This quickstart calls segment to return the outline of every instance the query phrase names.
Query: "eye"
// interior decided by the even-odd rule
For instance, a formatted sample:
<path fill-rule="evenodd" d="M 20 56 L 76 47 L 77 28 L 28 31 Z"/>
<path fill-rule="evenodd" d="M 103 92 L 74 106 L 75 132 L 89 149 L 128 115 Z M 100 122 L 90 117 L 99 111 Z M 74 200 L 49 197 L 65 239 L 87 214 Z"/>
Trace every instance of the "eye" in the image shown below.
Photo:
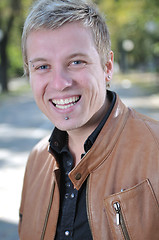
<path fill-rule="evenodd" d="M 43 65 L 35 67 L 36 70 L 45 70 L 50 69 L 50 66 L 48 65 Z"/>
<path fill-rule="evenodd" d="M 75 61 L 71 61 L 69 64 L 69 67 L 72 68 L 83 68 L 86 64 L 86 62 L 82 60 L 73 60 Z"/>
<path fill-rule="evenodd" d="M 80 60 L 76 60 L 78 61 L 74 61 L 73 60 L 72 65 L 77 65 L 82 64 L 82 61 Z"/>

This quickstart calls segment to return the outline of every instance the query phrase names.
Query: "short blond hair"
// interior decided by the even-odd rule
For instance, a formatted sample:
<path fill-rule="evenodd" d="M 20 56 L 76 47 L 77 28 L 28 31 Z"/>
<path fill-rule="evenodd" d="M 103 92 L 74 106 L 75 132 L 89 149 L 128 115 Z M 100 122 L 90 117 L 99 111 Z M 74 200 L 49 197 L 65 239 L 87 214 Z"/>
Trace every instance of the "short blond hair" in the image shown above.
<path fill-rule="evenodd" d="M 25 74 L 29 75 L 27 55 L 26 44 L 27 38 L 30 32 L 42 29 L 50 29 L 54 30 L 62 26 L 63 24 L 68 23 L 79 21 L 82 23 L 84 27 L 89 27 L 93 33 L 93 37 L 98 53 L 100 57 L 102 66 L 104 67 L 106 62 L 110 57 L 111 45 L 109 32 L 106 24 L 104 16 L 100 13 L 96 5 L 90 1 L 86 0 L 40 0 L 36 1 L 26 19 L 23 30 L 22 39 L 22 52 L 24 64 L 24 70 Z"/>

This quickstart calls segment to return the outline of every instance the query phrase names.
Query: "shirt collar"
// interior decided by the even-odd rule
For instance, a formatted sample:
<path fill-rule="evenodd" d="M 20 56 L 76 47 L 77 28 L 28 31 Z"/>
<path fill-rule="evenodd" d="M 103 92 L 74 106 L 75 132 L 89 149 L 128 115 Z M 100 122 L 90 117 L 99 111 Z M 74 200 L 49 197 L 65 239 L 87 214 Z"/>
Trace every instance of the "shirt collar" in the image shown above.
<path fill-rule="evenodd" d="M 68 146 L 68 135 L 66 131 L 62 131 L 55 127 L 53 131 L 49 140 L 50 144 L 50 148 L 51 146 L 52 150 L 58 153 L 62 153 L 60 152 L 62 151 L 64 147 Z"/>
<path fill-rule="evenodd" d="M 116 96 L 115 92 L 114 92 L 107 90 L 107 96 L 110 102 L 110 106 L 104 117 L 101 121 L 97 127 L 91 134 L 87 139 L 84 144 L 84 147 L 85 153 L 80 156 L 83 157 L 90 149 L 94 143 L 98 135 L 103 127 L 109 116 L 114 106 L 116 100 Z M 62 131 L 55 127 L 49 140 L 50 144 L 50 146 L 54 152 L 61 154 L 60 153 L 68 148 L 68 135 L 66 131 Z"/>

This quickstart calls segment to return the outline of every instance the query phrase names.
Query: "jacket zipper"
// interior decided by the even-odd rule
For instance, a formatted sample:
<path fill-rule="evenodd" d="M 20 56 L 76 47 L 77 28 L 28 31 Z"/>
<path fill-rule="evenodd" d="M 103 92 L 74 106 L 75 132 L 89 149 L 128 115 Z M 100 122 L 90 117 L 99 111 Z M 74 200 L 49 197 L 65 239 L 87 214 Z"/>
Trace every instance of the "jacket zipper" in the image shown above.
<path fill-rule="evenodd" d="M 125 223 L 121 209 L 120 203 L 119 202 L 115 202 L 113 205 L 114 208 L 116 212 L 116 222 L 117 226 L 120 226 L 122 230 L 124 237 L 125 240 L 130 240 L 130 239 Z"/>
<path fill-rule="evenodd" d="M 51 193 L 48 207 L 45 219 L 42 232 L 40 240 L 44 240 L 44 238 L 46 230 L 47 225 L 50 212 L 53 199 L 54 192 L 55 186 L 55 180 L 54 182 Z"/>

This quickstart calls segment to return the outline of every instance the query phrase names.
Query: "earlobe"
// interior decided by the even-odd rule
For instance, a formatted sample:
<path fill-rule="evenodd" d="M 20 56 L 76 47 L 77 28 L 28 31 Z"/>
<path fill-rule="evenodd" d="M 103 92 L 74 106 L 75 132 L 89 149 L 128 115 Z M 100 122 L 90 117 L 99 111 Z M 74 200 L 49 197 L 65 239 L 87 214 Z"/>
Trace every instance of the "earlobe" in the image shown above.
<path fill-rule="evenodd" d="M 110 58 L 108 62 L 107 60 L 106 67 L 106 85 L 108 89 L 110 86 L 110 82 L 112 78 L 113 72 L 113 63 L 114 55 L 112 51 L 110 53 Z"/>

